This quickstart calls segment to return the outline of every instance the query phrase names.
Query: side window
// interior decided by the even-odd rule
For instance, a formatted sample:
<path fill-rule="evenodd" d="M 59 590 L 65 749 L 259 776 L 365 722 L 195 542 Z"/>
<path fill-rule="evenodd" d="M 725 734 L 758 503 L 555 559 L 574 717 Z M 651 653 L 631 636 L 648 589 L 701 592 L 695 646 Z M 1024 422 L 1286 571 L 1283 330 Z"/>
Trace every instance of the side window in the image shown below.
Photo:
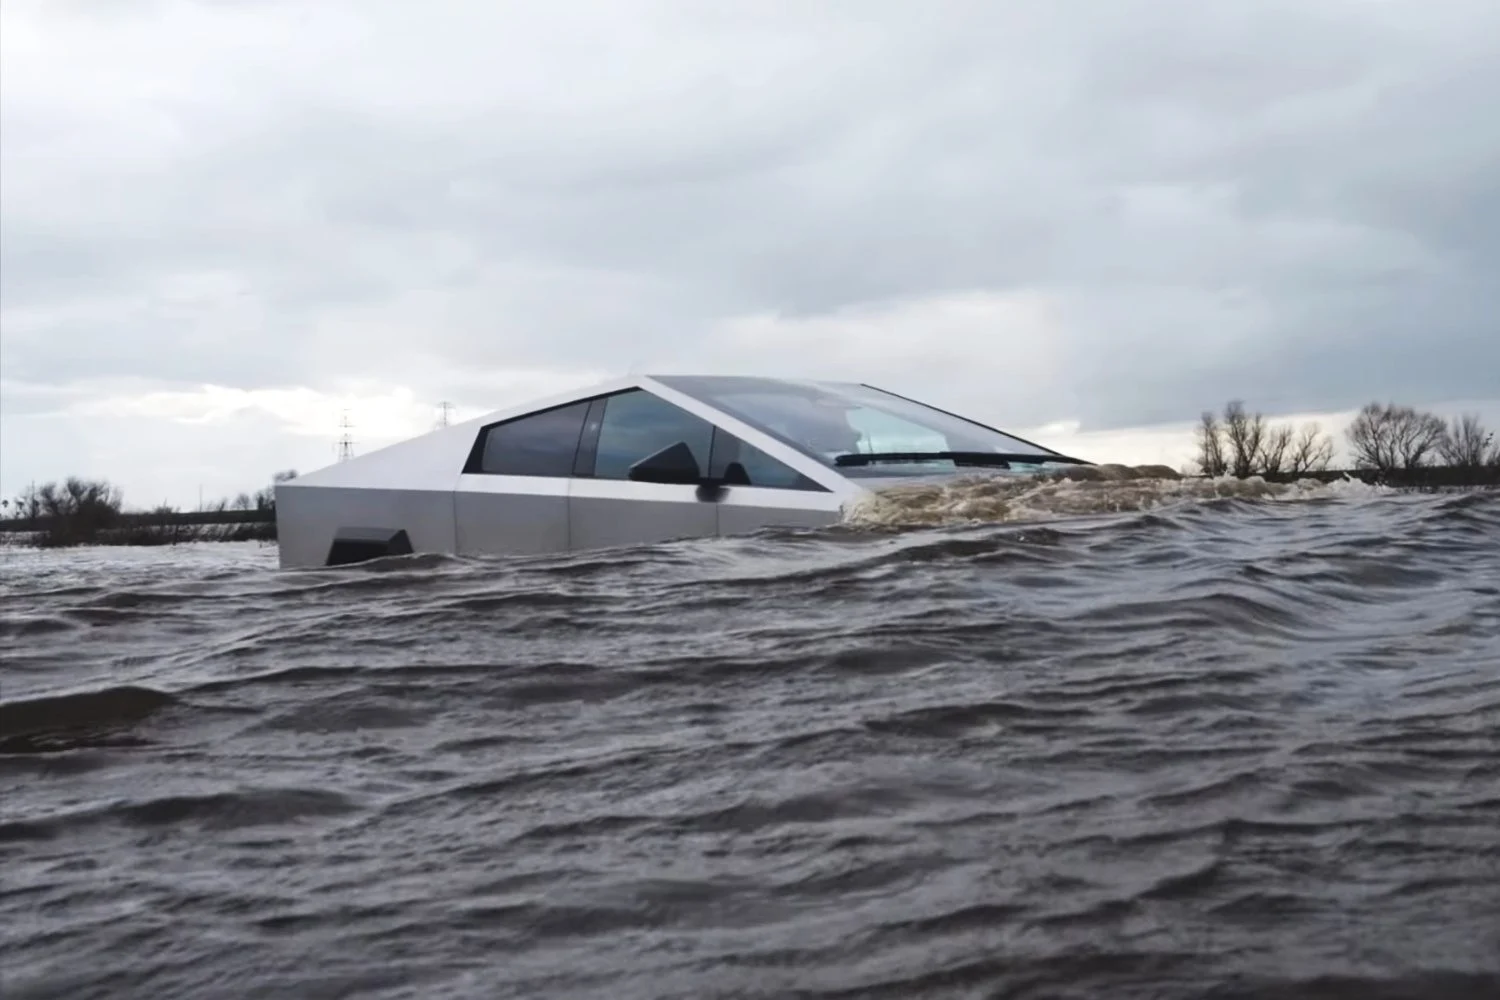
<path fill-rule="evenodd" d="M 714 437 L 710 476 L 727 480 L 730 484 L 768 488 L 827 492 L 826 488 L 757 448 L 718 428 Z"/>
<path fill-rule="evenodd" d="M 713 431 L 712 424 L 646 391 L 637 389 L 610 396 L 605 401 L 598 437 L 594 473 L 597 479 L 628 480 L 630 466 L 644 458 L 678 442 L 685 442 L 697 459 L 700 469 L 707 469 Z"/>
<path fill-rule="evenodd" d="M 483 431 L 465 469 L 465 473 L 552 477 L 568 477 L 572 475 L 574 461 L 589 404 L 585 401 L 526 416 L 491 426 Z"/>

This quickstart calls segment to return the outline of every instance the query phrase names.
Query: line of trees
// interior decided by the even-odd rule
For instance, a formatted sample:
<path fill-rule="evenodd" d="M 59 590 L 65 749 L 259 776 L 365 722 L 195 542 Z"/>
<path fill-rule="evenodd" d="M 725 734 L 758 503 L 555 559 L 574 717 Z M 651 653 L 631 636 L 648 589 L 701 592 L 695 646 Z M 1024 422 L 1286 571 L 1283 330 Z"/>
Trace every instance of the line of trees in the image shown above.
<path fill-rule="evenodd" d="M 1348 428 L 1347 435 L 1356 467 L 1372 469 L 1382 473 L 1440 465 L 1460 469 L 1500 468 L 1500 445 L 1492 432 L 1483 427 L 1477 415 L 1466 414 L 1447 422 L 1437 415 L 1394 404 L 1372 402 L 1362 409 Z"/>
<path fill-rule="evenodd" d="M 47 519 L 48 527 L 42 534 L 44 543 L 57 546 L 79 544 L 117 526 L 122 507 L 122 494 L 118 488 L 106 482 L 70 477 L 61 483 L 49 482 L 39 487 L 32 485 L 13 501 L 0 501 L 0 507 L 10 517 L 29 519 Z"/>
<path fill-rule="evenodd" d="M 1384 475 L 1435 467 L 1463 470 L 1500 469 L 1500 443 L 1474 414 L 1465 414 L 1447 422 L 1437 415 L 1392 403 L 1371 402 L 1361 409 L 1345 433 L 1354 468 Z M 1267 421 L 1261 413 L 1249 413 L 1241 400 L 1228 402 L 1221 415 L 1205 410 L 1195 433 L 1198 467 L 1203 474 L 1215 477 L 1229 475 L 1242 478 L 1326 472 L 1334 459 L 1334 442 L 1315 421 L 1299 428 Z"/>
<path fill-rule="evenodd" d="M 1261 413 L 1248 413 L 1242 401 L 1234 400 L 1227 404 L 1221 416 L 1209 411 L 1203 413 L 1197 430 L 1198 464 L 1203 474 L 1215 477 L 1231 475 L 1241 479 L 1256 475 L 1300 474 L 1327 470 L 1334 454 L 1333 442 L 1316 422 L 1307 423 L 1299 429 L 1287 424 L 1272 424 Z"/>
<path fill-rule="evenodd" d="M 226 541 L 265 539 L 274 538 L 274 523 L 187 524 L 180 520 L 185 512 L 166 504 L 132 514 L 125 511 L 122 490 L 107 481 L 70 477 L 62 481 L 30 486 L 14 499 L 0 500 L 0 514 L 6 518 L 36 523 L 33 542 L 48 548 L 89 544 L 118 544 L 145 545 L 207 540 Z M 203 508 L 204 512 L 247 511 L 273 512 L 275 507 L 274 484 L 295 478 L 296 470 L 287 470 L 274 475 L 273 484 L 254 492 L 216 501 Z"/>

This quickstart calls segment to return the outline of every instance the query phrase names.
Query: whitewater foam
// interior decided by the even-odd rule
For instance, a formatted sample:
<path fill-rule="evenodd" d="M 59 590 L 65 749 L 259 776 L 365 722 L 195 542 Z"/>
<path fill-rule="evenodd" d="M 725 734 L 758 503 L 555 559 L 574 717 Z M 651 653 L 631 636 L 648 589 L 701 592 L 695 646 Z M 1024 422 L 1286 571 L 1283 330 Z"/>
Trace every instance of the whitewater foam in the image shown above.
<path fill-rule="evenodd" d="M 855 527 L 949 526 L 1043 520 L 1109 513 L 1157 510 L 1165 507 L 1227 498 L 1304 501 L 1322 498 L 1351 498 L 1384 495 L 1390 489 L 1347 478 L 1328 483 L 1308 478 L 1289 483 L 1272 483 L 1259 476 L 1240 479 L 1230 476 L 1207 478 L 1183 478 L 1162 467 L 1099 466 L 1040 476 L 1019 477 L 993 473 L 976 473 L 933 482 L 905 484 L 880 489 L 844 507 L 842 523 Z"/>

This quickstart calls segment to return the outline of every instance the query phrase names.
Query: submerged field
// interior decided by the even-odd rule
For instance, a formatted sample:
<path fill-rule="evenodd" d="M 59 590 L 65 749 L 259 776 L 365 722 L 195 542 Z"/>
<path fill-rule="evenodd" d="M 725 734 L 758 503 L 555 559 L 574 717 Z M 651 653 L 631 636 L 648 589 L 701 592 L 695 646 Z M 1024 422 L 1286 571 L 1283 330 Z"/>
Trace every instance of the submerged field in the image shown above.
<path fill-rule="evenodd" d="M 5 997 L 251 996 L 700 998 L 719 997 L 1493 997 L 1500 982 L 1500 494 L 1399 494 L 1360 485 L 976 484 L 941 491 L 901 491 L 855 509 L 845 527 L 520 560 L 404 559 L 338 571 L 278 573 L 274 543 L 0 552 L 0 939 Z"/>

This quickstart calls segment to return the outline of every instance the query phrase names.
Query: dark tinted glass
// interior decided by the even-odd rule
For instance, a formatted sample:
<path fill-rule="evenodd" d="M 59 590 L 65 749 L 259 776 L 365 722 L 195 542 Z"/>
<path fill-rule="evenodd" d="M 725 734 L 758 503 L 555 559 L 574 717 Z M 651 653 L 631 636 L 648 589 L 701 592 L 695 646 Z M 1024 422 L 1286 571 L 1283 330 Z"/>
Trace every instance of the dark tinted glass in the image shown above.
<path fill-rule="evenodd" d="M 623 480 L 629 478 L 629 469 L 632 464 L 680 441 L 686 443 L 696 457 L 700 469 L 707 469 L 713 428 L 710 423 L 642 390 L 632 390 L 609 397 L 606 401 L 598 438 L 594 475 L 598 478 Z"/>
<path fill-rule="evenodd" d="M 487 474 L 556 477 L 571 477 L 588 403 L 582 402 L 528 416 L 493 426 L 486 431 L 477 469 L 469 470 Z"/>
<path fill-rule="evenodd" d="M 718 429 L 715 433 L 710 475 L 716 478 L 727 479 L 731 484 L 770 488 L 827 492 L 825 488 L 778 460 L 722 429 Z M 731 469 L 737 464 L 739 469 Z"/>

